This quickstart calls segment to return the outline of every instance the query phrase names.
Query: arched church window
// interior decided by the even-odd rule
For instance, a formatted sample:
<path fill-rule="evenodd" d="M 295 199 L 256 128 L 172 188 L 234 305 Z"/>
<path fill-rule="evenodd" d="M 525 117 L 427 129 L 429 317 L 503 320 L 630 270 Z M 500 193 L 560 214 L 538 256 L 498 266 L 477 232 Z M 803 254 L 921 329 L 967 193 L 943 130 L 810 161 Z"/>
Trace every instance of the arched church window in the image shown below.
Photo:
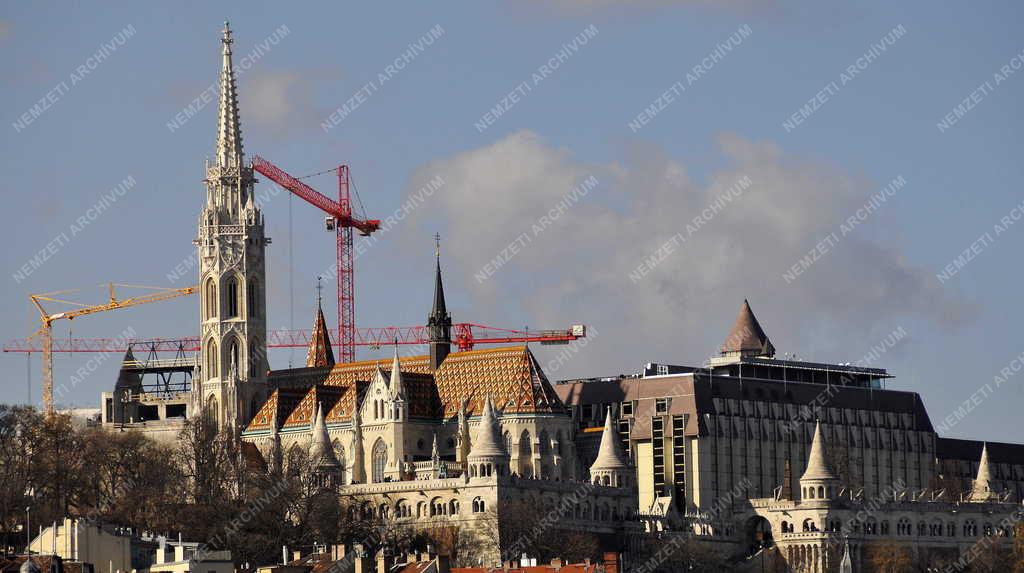
<path fill-rule="evenodd" d="M 209 380 L 218 377 L 218 351 L 216 342 L 212 339 L 210 339 L 207 346 L 206 361 L 207 374 L 205 379 Z"/>
<path fill-rule="evenodd" d="M 219 419 L 219 411 L 218 402 L 215 396 L 211 395 L 206 401 L 205 410 L 203 414 L 209 423 L 217 424 Z"/>
<path fill-rule="evenodd" d="M 216 283 L 212 278 L 208 278 L 205 284 L 204 288 L 203 305 L 205 310 L 204 317 L 206 319 L 216 318 L 217 314 L 217 298 Z"/>
<path fill-rule="evenodd" d="M 387 449 L 382 440 L 378 439 L 373 448 L 372 453 L 372 478 L 374 483 L 380 483 L 384 481 L 385 468 L 387 461 Z"/>
<path fill-rule="evenodd" d="M 227 318 L 239 317 L 239 282 L 236 276 L 230 276 L 225 283 L 225 302 L 226 306 L 225 310 L 225 314 Z"/>
<path fill-rule="evenodd" d="M 529 431 L 524 430 L 520 437 L 519 444 L 519 455 L 520 473 L 525 477 L 532 477 L 533 473 L 532 446 Z"/>
<path fill-rule="evenodd" d="M 242 376 L 240 369 L 240 364 L 239 360 L 241 355 L 239 346 L 240 346 L 238 338 L 233 338 L 230 343 L 228 357 L 229 362 L 228 367 L 233 370 L 237 376 Z"/>

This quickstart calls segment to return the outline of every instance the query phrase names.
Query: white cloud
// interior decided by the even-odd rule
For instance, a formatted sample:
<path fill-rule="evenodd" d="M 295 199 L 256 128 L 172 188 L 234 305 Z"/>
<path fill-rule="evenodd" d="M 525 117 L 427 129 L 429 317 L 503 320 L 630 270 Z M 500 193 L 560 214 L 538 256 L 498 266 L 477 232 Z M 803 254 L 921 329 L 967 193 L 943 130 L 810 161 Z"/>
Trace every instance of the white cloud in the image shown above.
<path fill-rule="evenodd" d="M 871 241 L 871 221 L 847 236 L 797 280 L 788 285 L 781 274 L 857 209 L 881 184 L 860 181 L 832 166 L 788 155 L 776 145 L 724 134 L 717 143 L 725 166 L 698 183 L 691 178 L 686 167 L 649 144 L 631 144 L 621 162 L 594 165 L 578 159 L 568 149 L 552 147 L 531 131 L 516 132 L 492 144 L 427 164 L 414 175 L 409 187 L 415 190 L 437 174 L 447 183 L 426 206 L 412 215 L 420 224 L 446 233 L 448 281 L 470 293 L 476 316 L 454 317 L 456 321 L 505 321 L 509 326 L 560 327 L 577 321 L 594 325 L 601 334 L 567 373 L 594 375 L 633 370 L 646 361 L 692 362 L 704 359 L 724 338 L 742 299 L 748 298 L 780 352 L 815 350 L 821 359 L 854 360 L 903 320 L 923 320 L 947 326 L 964 319 L 967 305 L 941 290 L 928 271 L 908 262 L 900 251 Z M 743 176 L 753 185 L 683 243 L 643 279 L 634 284 L 629 273 Z M 538 235 L 531 227 L 576 185 L 592 173 L 601 183 Z M 529 236 L 522 248 L 482 284 L 473 277 L 523 233 Z"/>
<path fill-rule="evenodd" d="M 246 84 L 240 91 L 244 100 L 243 104 L 246 110 L 251 110 L 245 117 L 251 117 L 255 127 L 267 129 L 276 136 L 282 136 L 297 128 L 307 127 L 316 120 L 311 103 L 311 89 L 301 75 L 295 72 L 273 71 L 255 71 L 245 77 Z"/>

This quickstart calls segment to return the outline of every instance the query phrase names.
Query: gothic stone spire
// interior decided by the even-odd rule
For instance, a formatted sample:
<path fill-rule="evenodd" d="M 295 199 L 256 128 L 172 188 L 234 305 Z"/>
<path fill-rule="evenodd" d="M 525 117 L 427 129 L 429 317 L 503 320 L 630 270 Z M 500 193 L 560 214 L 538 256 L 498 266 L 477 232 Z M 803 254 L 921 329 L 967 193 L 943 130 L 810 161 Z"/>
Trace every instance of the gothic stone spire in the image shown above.
<path fill-rule="evenodd" d="M 222 167 L 233 166 L 237 167 L 242 165 L 243 150 L 237 96 L 236 81 L 232 63 L 232 47 L 233 41 L 229 24 L 225 21 L 222 38 L 222 68 L 220 78 L 220 93 L 218 131 L 216 146 L 216 162 Z"/>

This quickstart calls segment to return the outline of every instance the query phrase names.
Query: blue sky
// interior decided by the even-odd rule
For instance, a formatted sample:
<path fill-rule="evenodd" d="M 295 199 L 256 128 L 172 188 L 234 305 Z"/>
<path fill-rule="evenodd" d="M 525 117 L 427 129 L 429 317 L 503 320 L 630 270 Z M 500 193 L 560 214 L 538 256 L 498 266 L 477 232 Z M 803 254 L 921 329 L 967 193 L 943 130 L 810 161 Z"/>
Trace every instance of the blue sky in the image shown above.
<path fill-rule="evenodd" d="M 1015 254 L 1022 245 L 1020 105 L 1024 87 L 1019 3 L 999 2 L 938 8 L 932 3 L 590 2 L 563 0 L 552 3 L 461 3 L 281 6 L 276 4 L 108 4 L 102 9 L 41 3 L 6 4 L 0 13 L 3 197 L 2 223 L 7 246 L 0 256 L 4 340 L 27 335 L 37 324 L 26 294 L 80 286 L 77 301 L 102 301 L 105 281 L 183 287 L 167 276 L 190 253 L 203 192 L 203 160 L 213 152 L 216 104 L 207 105 L 175 130 L 167 126 L 218 77 L 221 22 L 231 20 L 237 60 L 278 31 L 278 37 L 238 79 L 245 151 L 263 155 L 298 175 L 349 163 L 368 215 L 384 219 L 437 175 L 445 182 L 357 261 L 357 315 L 360 326 L 421 325 L 429 308 L 434 231 L 440 232 L 450 308 L 456 320 L 511 327 L 551 328 L 586 322 L 596 334 L 550 374 L 555 379 L 636 371 L 645 362 L 698 363 L 716 350 L 746 296 L 778 350 L 811 360 L 856 362 L 895 330 L 906 334 L 874 362 L 896 374 L 891 386 L 921 392 L 935 425 L 975 395 L 970 414 L 947 427 L 945 435 L 997 439 L 1018 434 L 1023 374 L 996 386 L 995 375 L 1020 369 L 1022 311 Z M 291 227 L 295 327 L 310 326 L 316 277 L 333 262 L 334 246 L 318 211 L 281 193 L 268 201 L 270 327 L 290 325 L 289 231 Z M 199 312 L 192 298 L 77 319 L 73 336 L 114 337 L 128 327 L 145 337 L 191 335 Z M 18 271 L 128 176 L 136 183 L 24 277 Z M 66 402 L 93 406 L 115 380 L 117 356 L 107 358 L 68 393 Z M 7 354 L 0 359 L 0 402 L 26 400 L 26 357 Z M 841 225 L 898 176 L 906 182 L 846 233 Z M 377 88 L 331 130 L 320 125 L 371 80 Z M 686 226 L 746 177 L 752 182 L 690 234 Z M 387 67 L 432 29 L 442 32 L 392 75 Z M 57 382 L 67 381 L 89 356 L 57 355 Z M 686 75 L 742 29 L 747 32 L 692 82 Z M 783 124 L 832 83 L 838 84 L 794 130 Z M 972 259 L 947 280 L 936 276 L 974 243 Z M 817 247 L 819 257 L 792 281 L 783 275 Z M 541 67 L 590 29 L 554 70 Z M 902 32 L 867 62 L 861 59 L 897 27 Z M 636 132 L 628 124 L 652 105 L 658 111 Z M 966 113 L 945 130 L 936 126 L 960 104 Z M 542 365 L 558 360 L 560 348 L 537 348 Z M 483 131 L 474 126 L 496 106 L 503 114 Z M 94 54 L 121 33 L 123 40 L 98 63 Z M 45 109 L 27 123 L 21 118 L 49 94 Z M 658 98 L 679 80 L 686 87 L 669 101 Z M 317 177 L 310 184 L 333 194 L 331 177 Z M 503 101 L 524 81 L 530 89 L 515 102 Z M 629 278 L 644 261 L 655 263 L 638 281 Z M 289 353 L 274 352 L 272 366 L 287 366 Z M 39 360 L 30 363 L 38 394 Z M 843 84 L 842 74 L 851 64 L 859 69 Z M 589 176 L 599 183 L 579 193 Z M 542 221 L 560 203 L 564 212 Z"/>

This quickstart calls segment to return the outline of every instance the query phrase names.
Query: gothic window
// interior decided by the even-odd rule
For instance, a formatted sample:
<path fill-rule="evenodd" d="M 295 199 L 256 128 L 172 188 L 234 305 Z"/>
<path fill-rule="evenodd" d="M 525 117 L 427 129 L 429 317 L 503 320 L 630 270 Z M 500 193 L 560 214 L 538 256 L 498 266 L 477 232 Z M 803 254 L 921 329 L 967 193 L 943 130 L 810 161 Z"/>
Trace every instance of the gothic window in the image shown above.
<path fill-rule="evenodd" d="M 225 300 L 226 309 L 225 317 L 230 318 L 239 317 L 239 282 L 237 277 L 232 276 L 227 279 L 225 286 Z"/>
<path fill-rule="evenodd" d="M 519 453 L 520 473 L 525 477 L 532 477 L 533 473 L 532 452 L 532 447 L 530 435 L 528 431 L 524 430 L 520 437 L 519 444 Z"/>
<path fill-rule="evenodd" d="M 250 280 L 247 284 L 247 295 L 246 302 L 247 316 L 250 318 L 254 318 L 259 315 L 258 284 L 256 280 Z"/>
<path fill-rule="evenodd" d="M 511 445 L 513 445 L 512 440 L 510 433 L 507 430 L 503 435 L 506 450 L 510 455 L 513 450 Z"/>
<path fill-rule="evenodd" d="M 378 439 L 373 448 L 372 453 L 372 479 L 373 483 L 380 483 L 384 481 L 384 474 L 387 461 L 387 448 L 383 441 Z"/>
<path fill-rule="evenodd" d="M 209 380 L 218 377 L 218 358 L 217 343 L 212 339 L 210 339 L 207 344 L 206 363 L 206 379 Z"/>
<path fill-rule="evenodd" d="M 448 515 L 457 515 L 459 511 L 459 502 L 454 499 L 449 502 L 448 507 Z"/>
<path fill-rule="evenodd" d="M 219 413 L 218 402 L 215 396 L 211 395 L 207 400 L 204 414 L 209 422 L 216 424 L 219 418 Z"/>
<path fill-rule="evenodd" d="M 403 499 L 398 501 L 395 507 L 395 518 L 406 518 L 411 516 L 411 511 L 407 501 Z"/>
<path fill-rule="evenodd" d="M 963 536 L 967 537 L 977 536 L 977 523 L 973 520 L 969 519 L 964 522 L 963 529 Z"/>
<path fill-rule="evenodd" d="M 217 314 L 217 300 L 216 283 L 212 278 L 208 278 L 205 284 L 203 300 L 205 311 L 204 318 L 209 319 L 216 318 Z"/>
<path fill-rule="evenodd" d="M 475 497 L 472 502 L 472 511 L 475 513 L 483 513 L 486 509 L 484 500 L 480 497 Z"/>
<path fill-rule="evenodd" d="M 233 370 L 237 376 L 241 377 L 240 364 L 239 360 L 240 356 L 239 340 L 237 338 L 233 338 L 230 343 L 229 348 L 228 361 L 229 359 L 228 367 Z"/>

